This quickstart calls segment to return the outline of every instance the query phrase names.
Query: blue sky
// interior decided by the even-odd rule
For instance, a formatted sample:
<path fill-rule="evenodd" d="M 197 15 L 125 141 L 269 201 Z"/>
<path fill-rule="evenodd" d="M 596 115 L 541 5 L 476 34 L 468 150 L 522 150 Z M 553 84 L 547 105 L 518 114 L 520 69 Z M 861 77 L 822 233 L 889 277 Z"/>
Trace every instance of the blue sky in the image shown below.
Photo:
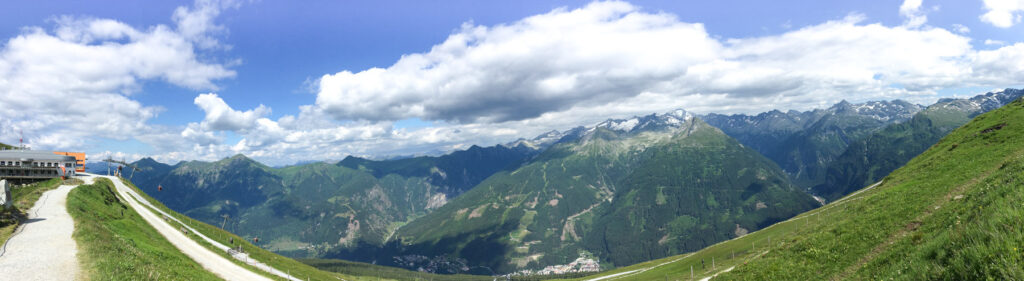
<path fill-rule="evenodd" d="M 489 145 L 607 119 L 684 108 L 695 112 L 752 113 L 776 109 L 811 109 L 844 100 L 858 101 L 901 98 L 925 104 L 943 96 L 976 94 L 990 89 L 1020 85 L 1024 45 L 1016 45 L 1024 31 L 1019 22 L 1024 4 L 1017 0 L 962 1 L 650 1 L 609 2 L 558 1 L 197 1 L 107 1 L 102 4 L 78 1 L 24 1 L 5 3 L 0 22 L 0 75 L 0 110 L 25 112 L 0 115 L 0 142 L 16 142 L 20 130 L 36 149 L 82 150 L 94 155 L 152 156 L 166 162 L 193 159 L 213 160 L 240 152 L 272 164 L 338 159 L 350 154 L 373 157 L 444 152 L 474 144 Z M 61 110 L 60 106 L 21 107 L 28 96 L 73 106 L 77 110 Z M 802 49 L 829 49 L 840 55 L 834 59 L 827 53 L 792 56 Z M 59 62 L 49 61 L 25 50 L 49 50 Z M 59 119 L 82 120 L 74 127 Z M 167 48 L 166 53 L 145 50 Z M 103 55 L 121 58 L 103 61 Z M 52 90 L 47 83 L 63 85 Z"/>

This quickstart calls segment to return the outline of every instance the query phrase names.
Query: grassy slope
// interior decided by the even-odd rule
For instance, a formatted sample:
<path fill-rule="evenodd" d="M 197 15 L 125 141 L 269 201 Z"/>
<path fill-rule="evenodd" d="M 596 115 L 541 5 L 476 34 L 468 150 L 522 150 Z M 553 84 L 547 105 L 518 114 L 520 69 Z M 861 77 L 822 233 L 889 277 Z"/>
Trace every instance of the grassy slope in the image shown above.
<path fill-rule="evenodd" d="M 345 280 L 361 280 L 360 278 L 322 271 L 289 258 L 283 257 L 253 245 L 243 238 L 216 227 L 180 214 L 171 210 L 139 189 L 129 182 L 125 181 L 125 184 L 150 201 L 156 207 L 182 221 L 212 239 L 226 245 L 242 246 L 243 252 L 248 253 L 251 258 L 258 260 L 279 270 L 289 273 L 298 278 L 308 278 L 312 280 L 337 280 L 341 278 Z M 193 239 L 215 252 L 237 263 L 242 264 L 219 249 L 214 248 L 197 236 L 189 236 Z M 264 273 L 252 267 L 245 266 L 259 273 Z M 229 243 L 232 238 L 235 244 Z M 280 277 L 272 276 L 276 279 Z"/>
<path fill-rule="evenodd" d="M 67 207 L 75 222 L 75 230 L 73 235 L 79 246 L 78 257 L 82 264 L 85 275 L 92 280 L 219 280 L 216 276 L 206 271 L 198 264 L 182 253 L 165 239 L 151 226 L 116 196 L 111 181 L 104 179 L 99 179 L 96 184 L 79 186 L 68 195 Z"/>
<path fill-rule="evenodd" d="M 171 210 L 156 200 L 150 197 L 129 182 L 125 181 L 126 185 L 132 188 L 156 206 L 211 238 L 225 245 L 230 245 L 229 241 L 232 237 L 236 246 L 240 244 L 245 252 L 253 258 L 280 270 L 287 272 L 298 278 L 309 278 L 309 280 L 336 280 L 340 279 L 349 280 L 447 280 L 454 276 L 448 275 L 428 274 L 396 268 L 333 260 L 307 260 L 310 265 L 282 256 L 255 246 L 241 237 L 221 229 L 185 216 Z M 458 277 L 467 280 L 490 280 L 494 278 L 462 275 Z M 219 249 L 212 248 L 208 243 L 200 242 L 215 252 L 222 253 Z M 339 264 L 344 264 L 344 268 L 338 268 Z M 200 237 L 190 236 L 198 241 Z"/>
<path fill-rule="evenodd" d="M 735 265 L 735 270 L 719 275 L 719 279 L 738 280 L 918 279 L 973 280 L 1018 280 L 1024 278 L 1024 235 L 1020 229 L 1024 222 L 1024 211 L 1019 207 L 1024 200 L 1024 136 L 1024 102 L 1018 100 L 998 110 L 982 115 L 949 135 L 903 167 L 886 177 L 883 184 L 871 190 L 851 195 L 844 199 L 758 232 L 704 249 L 689 256 L 678 256 L 620 269 L 603 274 L 609 275 L 668 261 L 673 262 L 624 278 L 628 280 L 677 279 L 689 278 L 692 264 L 697 277 L 707 276 Z M 716 258 L 717 270 L 700 269 L 700 259 L 708 260 Z M 736 258 L 732 260 L 732 250 L 737 250 Z"/>
<path fill-rule="evenodd" d="M 0 210 L 0 245 L 6 242 L 23 220 L 27 218 L 27 213 L 44 192 L 54 189 L 61 184 L 61 180 L 56 179 L 49 180 L 28 185 L 23 187 L 13 188 L 11 195 L 14 200 L 14 208 L 6 210 Z"/>

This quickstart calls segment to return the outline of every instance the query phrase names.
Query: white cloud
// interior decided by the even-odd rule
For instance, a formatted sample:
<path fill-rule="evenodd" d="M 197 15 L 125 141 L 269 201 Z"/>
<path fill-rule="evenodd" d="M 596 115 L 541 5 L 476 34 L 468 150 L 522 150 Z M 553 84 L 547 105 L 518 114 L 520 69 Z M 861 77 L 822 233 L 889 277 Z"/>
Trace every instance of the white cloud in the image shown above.
<path fill-rule="evenodd" d="M 270 113 L 271 109 L 261 104 L 260 106 L 254 109 L 246 111 L 237 111 L 228 106 L 217 94 L 211 93 L 198 95 L 193 102 L 205 112 L 205 119 L 200 123 L 201 127 L 207 130 L 226 131 L 242 131 L 247 130 L 257 125 L 256 120 Z"/>
<path fill-rule="evenodd" d="M 985 45 L 998 46 L 1004 45 L 1007 44 L 1003 41 L 999 40 L 986 39 L 984 42 Z"/>
<path fill-rule="evenodd" d="M 197 123 L 189 123 L 186 127 L 180 134 L 181 137 L 189 141 L 189 144 L 195 144 L 201 146 L 205 146 L 222 143 L 224 139 L 223 137 L 217 135 L 212 131 L 205 129 Z M 177 147 L 172 146 L 171 149 L 176 149 Z M 159 140 L 153 140 L 153 142 L 157 142 Z"/>
<path fill-rule="evenodd" d="M 696 112 L 751 113 L 773 108 L 802 110 L 826 107 L 842 99 L 857 101 L 901 98 L 919 102 L 933 101 L 939 88 L 976 86 L 993 87 L 1009 85 L 1022 79 L 1024 46 L 1015 45 L 984 52 L 973 49 L 965 26 L 957 31 L 925 26 L 920 2 L 907 1 L 901 11 L 909 21 L 894 27 L 868 22 L 859 14 L 774 35 L 744 38 L 724 39 L 708 34 L 700 23 L 684 23 L 671 15 L 646 12 L 623 2 L 597 2 L 576 10 L 560 9 L 500 26 L 465 25 L 426 53 L 406 54 L 392 66 L 324 75 L 320 80 L 316 104 L 301 107 L 301 114 L 269 120 L 261 107 L 245 111 L 235 110 L 218 99 L 217 107 L 240 121 L 221 127 L 243 137 L 230 145 L 213 141 L 162 157 L 192 156 L 202 159 L 215 159 L 239 152 L 276 165 L 305 160 L 337 160 L 349 155 L 378 156 L 442 152 L 471 144 L 492 145 L 557 129 L 562 130 L 581 125 L 592 125 L 602 120 L 683 108 Z M 395 129 L 392 122 L 410 118 L 434 121 L 435 126 L 417 129 Z M 195 132 L 196 140 L 215 140 L 219 135 Z"/>
<path fill-rule="evenodd" d="M 952 30 L 957 33 L 961 34 L 965 34 L 970 33 L 970 28 L 964 25 L 960 24 L 952 24 Z"/>
<path fill-rule="evenodd" d="M 1021 21 L 1021 12 L 1024 11 L 1024 0 L 985 0 L 983 1 L 986 12 L 979 18 L 984 22 L 990 23 L 994 26 L 1002 28 L 1009 28 Z"/>
<path fill-rule="evenodd" d="M 5 136 L 15 136 L 17 131 L 24 130 L 29 142 L 39 149 L 81 149 L 93 139 L 100 137 L 124 140 L 140 135 L 156 133 L 148 121 L 164 110 L 155 106 L 146 106 L 131 98 L 132 94 L 140 90 L 143 80 L 162 80 L 174 85 L 192 89 L 216 89 L 214 81 L 235 76 L 235 72 L 217 63 L 200 60 L 195 47 L 208 29 L 188 27 L 192 34 L 187 35 L 163 24 L 140 29 L 115 20 L 64 16 L 54 19 L 54 27 L 51 31 L 38 27 L 25 27 L 22 33 L 8 40 L 0 50 L 0 131 Z M 178 15 L 183 19 L 195 18 L 187 9 Z"/>
<path fill-rule="evenodd" d="M 193 102 L 206 113 L 201 121 L 172 129 L 145 123 L 161 110 L 144 106 L 130 99 L 139 79 L 162 79 L 181 86 L 200 89 L 214 89 L 214 81 L 234 74 L 218 64 L 198 62 L 194 50 L 222 46 L 210 35 L 227 31 L 211 23 L 197 24 L 175 14 L 178 27 L 161 29 L 186 47 L 194 63 L 210 67 L 181 67 L 190 71 L 155 71 L 144 68 L 125 70 L 126 74 L 68 84 L 89 93 L 105 91 L 85 98 L 120 99 L 118 110 L 107 110 L 110 128 L 131 128 L 143 132 L 135 138 L 154 147 L 157 160 L 168 162 L 191 159 L 214 160 L 240 152 L 275 166 L 303 160 L 337 160 L 349 155 L 372 156 L 401 155 L 443 152 L 472 144 L 491 145 L 554 130 L 594 124 L 604 119 L 669 111 L 678 107 L 697 112 L 750 113 L 772 109 L 805 109 L 826 107 L 841 99 L 855 101 L 901 98 L 919 101 L 934 99 L 937 90 L 947 87 L 996 87 L 1019 83 L 1024 72 L 1024 46 L 1016 44 L 989 51 L 973 50 L 966 26 L 947 29 L 928 26 L 919 1 L 904 1 L 899 13 L 907 20 L 899 27 L 867 22 L 862 14 L 766 36 L 725 39 L 709 34 L 701 23 L 684 23 L 673 15 L 648 12 L 624 2 L 596 2 L 576 10 L 560 9 L 498 26 L 466 24 L 427 52 L 406 54 L 391 66 L 323 75 L 318 81 L 316 104 L 301 106 L 299 114 L 269 119 L 270 108 L 262 105 L 249 109 L 235 109 L 214 93 L 198 95 Z M 161 31 L 159 27 L 141 31 L 115 21 L 67 20 L 49 39 L 88 49 L 100 42 L 134 42 Z M 394 128 L 394 122 L 411 118 L 433 121 L 434 126 L 416 129 Z M 217 13 L 198 12 L 193 18 L 211 20 Z M 219 68 L 228 75 L 214 75 L 198 70 Z M 0 59 L 0 74 L 11 62 Z M 104 66 L 76 65 L 84 71 Z M 10 83 L 0 76 L 0 90 Z M 201 3 L 195 8 L 177 11 L 203 11 Z M 207 30 L 197 36 L 186 30 Z"/>
<path fill-rule="evenodd" d="M 1024 43 L 1018 43 L 1011 45 L 1002 47 L 996 50 L 980 51 L 976 54 L 976 63 L 974 79 L 996 85 L 1005 84 L 1017 85 L 1024 80 Z"/>
<path fill-rule="evenodd" d="M 840 21 L 832 21 L 775 36 L 731 40 L 727 54 L 739 65 L 727 73 L 744 73 L 752 69 L 764 71 L 773 70 L 778 74 L 756 79 L 736 79 L 733 84 L 737 87 L 758 89 L 761 94 L 810 95 L 835 97 L 842 96 L 859 96 L 878 92 L 892 84 L 899 84 L 913 92 L 927 91 L 938 87 L 961 82 L 971 72 L 963 60 L 972 52 L 968 37 L 963 37 L 942 29 L 933 28 L 920 30 L 903 27 L 887 27 L 880 24 L 859 24 L 863 19 L 857 16 L 852 16 Z M 800 85 L 794 88 L 781 88 L 777 91 L 771 91 L 771 87 L 759 87 L 760 84 L 777 84 L 792 79 L 791 85 Z"/>
<path fill-rule="evenodd" d="M 233 0 L 196 0 L 192 7 L 185 6 L 181 6 L 176 9 L 172 17 L 177 26 L 177 33 L 197 44 L 200 48 L 215 48 L 220 47 L 229 48 L 229 46 L 222 45 L 216 38 L 210 35 L 222 34 L 228 32 L 224 26 L 215 23 L 214 20 L 223 10 L 240 6 L 240 2 Z"/>
<path fill-rule="evenodd" d="M 702 24 L 681 22 L 672 15 L 645 12 L 624 2 L 597 2 L 576 10 L 561 9 L 508 24 L 489 27 L 467 24 L 426 53 L 405 54 L 395 65 L 356 72 L 346 71 L 322 76 L 315 107 L 338 120 L 396 120 L 415 118 L 462 123 L 480 123 L 525 120 L 575 107 L 600 106 L 648 92 L 683 97 L 699 94 L 726 94 L 730 103 L 757 96 L 798 95 L 812 103 L 842 96 L 880 93 L 893 84 L 905 85 L 912 93 L 931 92 L 937 87 L 959 82 L 970 73 L 970 39 L 941 28 L 921 27 L 922 22 L 890 27 L 879 24 L 863 24 L 864 16 L 855 14 L 842 19 L 770 36 L 719 40 L 707 33 Z M 920 1 L 906 1 L 900 12 L 908 17 L 923 16 Z"/>
<path fill-rule="evenodd" d="M 921 9 L 922 0 L 904 0 L 899 9 L 899 14 L 906 19 L 904 25 L 910 27 L 919 27 L 927 22 L 927 17 Z"/>
<path fill-rule="evenodd" d="M 489 27 L 466 24 L 442 43 L 434 46 L 430 52 L 405 55 L 395 64 L 387 68 L 375 68 L 357 72 L 345 71 L 321 77 L 316 106 L 338 119 L 393 120 L 413 118 L 459 122 L 503 121 L 531 118 L 552 110 L 564 110 L 581 101 L 601 103 L 635 95 L 685 71 L 687 66 L 715 58 L 721 46 L 705 32 L 703 25 L 679 22 L 673 15 L 644 13 L 624 2 L 595 2 L 581 9 L 571 10 L 559 9 L 546 14 L 529 17 L 514 23 Z"/>

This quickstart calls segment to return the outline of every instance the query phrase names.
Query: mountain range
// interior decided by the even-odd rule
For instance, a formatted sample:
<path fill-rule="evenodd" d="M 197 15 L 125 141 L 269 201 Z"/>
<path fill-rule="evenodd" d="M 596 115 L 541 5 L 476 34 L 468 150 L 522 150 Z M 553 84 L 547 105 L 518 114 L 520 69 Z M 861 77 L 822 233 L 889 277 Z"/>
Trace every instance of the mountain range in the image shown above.
<path fill-rule="evenodd" d="M 745 145 L 753 148 L 779 165 L 791 178 L 794 182 L 803 187 L 810 187 L 824 182 L 826 167 L 846 150 L 851 143 L 861 139 L 885 126 L 906 121 L 923 109 L 921 106 L 898 100 L 892 101 L 876 101 L 858 104 L 853 104 L 843 101 L 829 108 L 806 111 L 793 111 L 783 112 L 776 110 L 752 116 L 746 115 L 730 115 L 710 114 L 701 116 L 710 124 L 719 128 Z"/>
<path fill-rule="evenodd" d="M 145 170 L 134 175 L 133 181 L 143 190 L 169 207 L 189 216 L 249 237 L 262 237 L 268 249 L 297 256 L 318 255 L 331 248 L 362 243 L 381 245 L 399 226 L 440 206 L 492 173 L 516 166 L 535 151 L 527 149 L 516 149 L 499 146 L 485 148 L 475 147 L 440 157 L 421 157 L 388 161 L 394 165 L 386 166 L 377 161 L 349 157 L 337 164 L 316 163 L 278 168 L 267 167 L 240 154 L 217 162 L 188 161 L 171 166 L 146 158 L 132 164 Z"/>
<path fill-rule="evenodd" d="M 498 172 L 447 204 L 399 229 L 393 242 L 386 249 L 351 253 L 344 251 L 335 257 L 367 260 L 387 264 L 392 256 L 404 257 L 396 265 L 415 268 L 429 267 L 431 258 L 444 255 L 465 260 L 464 267 L 472 269 L 490 269 L 473 273 L 504 273 L 556 264 L 567 264 L 581 257 L 595 257 L 610 266 L 623 265 L 698 249 L 715 242 L 732 238 L 784 219 L 817 205 L 813 199 L 791 183 L 773 163 L 698 118 L 681 111 L 622 120 L 610 120 L 588 128 L 571 139 L 563 138 L 528 163 L 514 170 Z M 361 256 L 370 251 L 374 256 Z"/>
<path fill-rule="evenodd" d="M 976 116 L 966 124 L 958 127 L 902 166 L 875 183 L 823 206 L 761 230 L 693 252 L 615 269 L 586 277 L 586 280 L 626 279 L 631 280 L 963 280 L 1020 280 L 1024 275 L 1021 265 L 1024 261 L 1024 237 L 1019 226 L 1024 216 L 1019 206 L 1024 202 L 1024 142 L 1024 100 L 1018 99 L 997 109 Z M 967 105 L 977 108 L 968 100 L 942 107 L 951 108 Z"/>
<path fill-rule="evenodd" d="M 936 143 L 942 136 L 979 115 L 1021 97 L 1023 91 L 1009 89 L 966 99 L 945 99 L 927 107 L 896 100 L 853 104 L 844 101 L 829 108 L 807 111 L 773 111 L 755 115 L 693 115 L 683 110 L 624 119 L 611 119 L 593 126 L 556 131 L 502 145 L 477 147 L 444 155 L 385 160 L 373 160 L 351 157 L 334 164 L 320 162 L 273 169 L 240 155 L 214 162 L 182 162 L 171 166 L 145 158 L 134 164 L 147 169 L 134 175 L 134 182 L 143 190 L 176 211 L 239 234 L 269 241 L 263 247 L 292 256 L 336 257 L 434 272 L 498 274 L 568 263 L 580 257 L 598 260 L 605 269 L 696 250 L 749 233 L 846 195 L 880 179 Z"/>

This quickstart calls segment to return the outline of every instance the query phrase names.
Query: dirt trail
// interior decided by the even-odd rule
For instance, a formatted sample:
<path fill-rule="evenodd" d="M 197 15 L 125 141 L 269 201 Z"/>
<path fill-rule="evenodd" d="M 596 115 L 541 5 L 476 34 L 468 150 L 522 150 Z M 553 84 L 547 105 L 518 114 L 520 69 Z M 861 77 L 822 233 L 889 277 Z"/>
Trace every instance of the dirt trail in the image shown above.
<path fill-rule="evenodd" d="M 113 182 L 119 195 L 145 220 L 170 242 L 183 253 L 191 258 L 212 273 L 226 280 L 270 280 L 270 279 L 249 270 L 202 246 L 179 230 L 179 226 L 173 226 L 159 216 L 143 206 L 140 202 L 149 203 L 136 194 L 115 177 L 105 176 Z M 195 234 L 195 230 L 189 230 L 190 233 Z"/>
<path fill-rule="evenodd" d="M 75 280 L 80 279 L 80 270 L 77 258 L 77 243 L 71 238 L 74 230 L 74 221 L 67 211 L 66 204 L 68 193 L 77 186 L 63 185 L 55 189 L 43 193 L 40 198 L 28 212 L 28 219 L 15 233 L 0 250 L 0 280 Z M 86 178 L 87 183 L 91 182 Z"/>
<path fill-rule="evenodd" d="M 939 198 L 932 204 L 925 208 L 923 212 L 910 221 L 901 229 L 893 233 L 883 242 L 877 245 L 866 255 L 862 257 L 855 263 L 849 266 L 837 275 L 833 276 L 830 280 L 844 280 L 861 269 L 869 262 L 876 258 L 899 240 L 905 238 L 911 233 L 917 230 L 920 225 L 933 214 L 935 210 L 945 206 L 948 202 L 952 201 L 955 195 L 961 194 L 969 187 L 977 185 L 980 181 L 986 178 L 999 167 L 997 167 L 987 171 L 982 174 L 971 179 L 966 182 L 951 189 L 943 196 Z M 1008 154 L 1007 159 L 1012 156 Z"/>

